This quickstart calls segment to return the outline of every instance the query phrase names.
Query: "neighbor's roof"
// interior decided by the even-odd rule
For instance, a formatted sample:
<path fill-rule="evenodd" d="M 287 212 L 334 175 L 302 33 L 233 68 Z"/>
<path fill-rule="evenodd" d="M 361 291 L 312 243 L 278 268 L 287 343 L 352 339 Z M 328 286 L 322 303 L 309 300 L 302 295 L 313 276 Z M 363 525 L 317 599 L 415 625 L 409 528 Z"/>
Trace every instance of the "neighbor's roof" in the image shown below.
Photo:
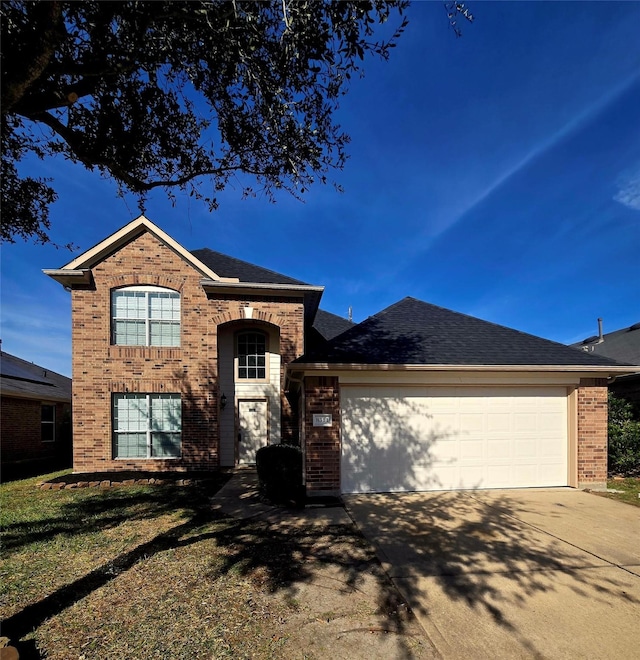
<path fill-rule="evenodd" d="M 241 260 L 206 248 L 190 251 L 193 256 L 221 277 L 228 278 L 236 278 L 241 282 L 256 283 L 306 285 L 301 281 Z"/>
<path fill-rule="evenodd" d="M 339 335 L 322 347 L 303 356 L 294 362 L 301 363 L 417 365 L 497 365 L 557 365 L 593 367 L 614 367 L 626 366 L 605 357 L 586 354 L 571 347 L 430 304 L 411 297 L 407 297 Z"/>
<path fill-rule="evenodd" d="M 40 366 L 4 352 L 0 352 L 0 391 L 2 395 L 23 398 L 38 399 L 46 401 L 71 401 L 71 391 L 72 379 Z"/>
<path fill-rule="evenodd" d="M 625 364 L 640 365 L 640 322 L 631 326 L 609 333 L 604 333 L 602 342 L 598 344 L 599 336 L 594 336 L 572 345 L 573 347 L 578 348 L 592 355 L 596 355 L 603 356 L 614 359 Z"/>

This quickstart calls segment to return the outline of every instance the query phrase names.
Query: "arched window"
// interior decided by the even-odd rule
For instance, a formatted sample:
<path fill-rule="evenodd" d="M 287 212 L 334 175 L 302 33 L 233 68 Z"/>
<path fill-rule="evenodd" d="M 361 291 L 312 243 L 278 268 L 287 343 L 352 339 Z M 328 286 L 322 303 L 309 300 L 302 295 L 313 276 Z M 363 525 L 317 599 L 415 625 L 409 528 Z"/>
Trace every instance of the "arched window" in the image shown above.
<path fill-rule="evenodd" d="M 171 347 L 180 346 L 180 294 L 172 290 L 153 286 L 133 286 L 112 290 L 111 306 L 112 310 L 112 344 L 117 345 L 140 346 L 166 346 Z"/>
<path fill-rule="evenodd" d="M 237 337 L 238 379 L 265 379 L 267 374 L 266 367 L 266 358 L 267 338 L 265 333 L 257 331 L 239 333 Z"/>

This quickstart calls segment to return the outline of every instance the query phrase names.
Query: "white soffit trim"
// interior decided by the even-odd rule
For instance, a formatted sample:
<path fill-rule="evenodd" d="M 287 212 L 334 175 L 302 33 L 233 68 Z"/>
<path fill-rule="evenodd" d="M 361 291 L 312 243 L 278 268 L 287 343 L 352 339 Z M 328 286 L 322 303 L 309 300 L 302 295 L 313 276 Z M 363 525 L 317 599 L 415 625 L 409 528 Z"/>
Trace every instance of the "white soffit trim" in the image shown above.
<path fill-rule="evenodd" d="M 222 278 L 213 271 L 157 226 L 143 215 L 141 215 L 96 245 L 83 253 L 58 270 L 66 271 L 90 268 L 108 254 L 112 252 L 145 229 L 149 231 L 200 272 L 218 282 L 238 282 L 237 278 Z"/>
<path fill-rule="evenodd" d="M 347 371 L 412 372 L 435 372 L 439 371 L 480 372 L 550 372 L 579 373 L 583 377 L 601 378 L 606 376 L 623 375 L 637 372 L 638 365 L 624 366 L 578 365 L 470 365 L 448 364 L 400 364 L 318 363 L 294 363 L 287 365 L 288 372 L 323 372 L 325 376 L 329 372 L 336 372 L 336 374 Z"/>

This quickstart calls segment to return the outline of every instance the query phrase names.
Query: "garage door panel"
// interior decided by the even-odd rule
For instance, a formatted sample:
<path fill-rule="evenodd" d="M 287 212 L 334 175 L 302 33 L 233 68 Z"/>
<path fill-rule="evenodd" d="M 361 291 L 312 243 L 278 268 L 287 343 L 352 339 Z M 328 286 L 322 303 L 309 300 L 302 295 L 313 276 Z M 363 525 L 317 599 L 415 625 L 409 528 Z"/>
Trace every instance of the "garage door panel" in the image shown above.
<path fill-rule="evenodd" d="M 558 486 L 567 484 L 567 396 L 565 388 L 449 387 L 366 387 L 344 386 L 342 390 L 342 492 L 362 492 L 541 486 Z"/>

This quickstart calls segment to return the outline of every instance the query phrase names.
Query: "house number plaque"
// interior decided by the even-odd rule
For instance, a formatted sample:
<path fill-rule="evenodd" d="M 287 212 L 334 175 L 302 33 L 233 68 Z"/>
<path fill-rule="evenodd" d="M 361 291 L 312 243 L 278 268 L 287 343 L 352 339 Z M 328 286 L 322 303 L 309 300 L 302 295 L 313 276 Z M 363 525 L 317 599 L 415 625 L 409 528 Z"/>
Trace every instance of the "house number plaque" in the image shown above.
<path fill-rule="evenodd" d="M 313 427 L 332 427 L 332 414 L 313 414 Z"/>

